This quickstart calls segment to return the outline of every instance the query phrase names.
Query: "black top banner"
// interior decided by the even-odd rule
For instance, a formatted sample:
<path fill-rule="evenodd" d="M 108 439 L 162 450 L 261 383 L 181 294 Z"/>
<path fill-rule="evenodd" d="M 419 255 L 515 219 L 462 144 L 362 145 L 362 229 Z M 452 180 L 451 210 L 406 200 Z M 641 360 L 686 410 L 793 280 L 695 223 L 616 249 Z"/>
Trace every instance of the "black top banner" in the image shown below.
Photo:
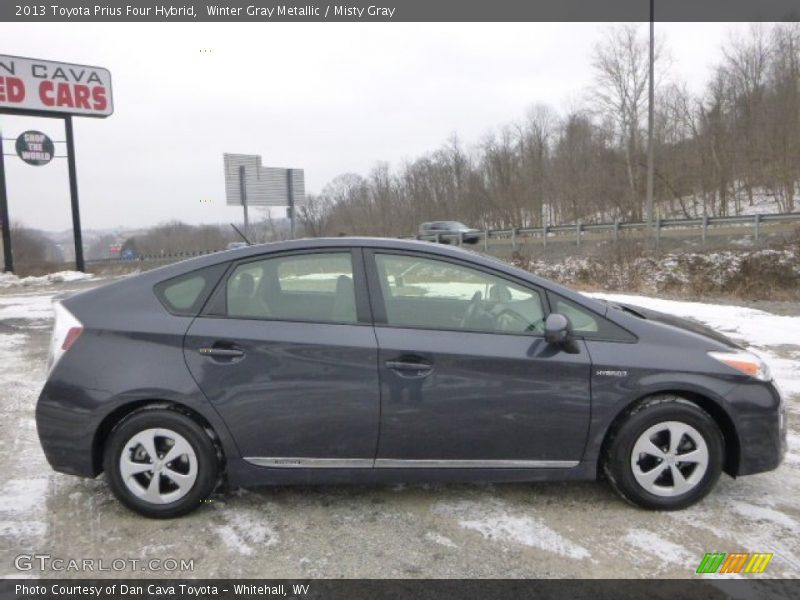
<path fill-rule="evenodd" d="M 13 22 L 193 22 L 444 22 L 523 22 L 528 21 L 577 22 L 641 22 L 650 20 L 651 0 L 393 0 L 353 1 L 341 3 L 315 0 L 294 3 L 266 0 L 188 0 L 171 3 L 167 0 L 3 0 L 0 4 L 0 21 Z M 796 0 L 654 0 L 655 21 L 664 22 L 723 22 L 800 21 L 800 3 Z"/>

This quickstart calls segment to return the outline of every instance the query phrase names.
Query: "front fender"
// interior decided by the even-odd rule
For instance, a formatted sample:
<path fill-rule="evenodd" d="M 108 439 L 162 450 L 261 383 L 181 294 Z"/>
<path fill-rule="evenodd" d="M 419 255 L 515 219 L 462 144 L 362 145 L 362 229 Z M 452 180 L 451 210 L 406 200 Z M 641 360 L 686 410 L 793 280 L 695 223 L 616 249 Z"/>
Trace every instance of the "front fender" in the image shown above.
<path fill-rule="evenodd" d="M 735 384 L 700 374 L 661 372 L 616 371 L 625 372 L 626 376 L 597 374 L 605 370 L 594 367 L 592 371 L 592 413 L 584 460 L 598 461 L 603 445 L 610 428 L 620 416 L 644 398 L 666 393 L 701 397 L 715 406 L 711 413 L 724 413 L 731 420 L 735 435 L 739 438 L 735 412 L 726 397 L 735 388 Z"/>

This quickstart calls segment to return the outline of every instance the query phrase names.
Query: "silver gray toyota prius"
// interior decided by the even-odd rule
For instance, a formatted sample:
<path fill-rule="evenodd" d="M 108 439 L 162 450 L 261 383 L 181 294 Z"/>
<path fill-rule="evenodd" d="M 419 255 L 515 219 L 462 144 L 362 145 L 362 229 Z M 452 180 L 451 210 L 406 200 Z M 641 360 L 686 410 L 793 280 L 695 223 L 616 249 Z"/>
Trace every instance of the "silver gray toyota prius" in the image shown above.
<path fill-rule="evenodd" d="M 56 304 L 48 378 L 36 407 L 37 434 L 54 470 L 86 477 L 104 476 L 116 496 L 128 507 L 150 517 L 173 517 L 189 512 L 214 491 L 238 486 L 383 482 L 458 481 L 524 482 L 605 478 L 627 501 L 651 509 L 682 509 L 707 495 L 723 471 L 733 477 L 775 469 L 786 451 L 786 410 L 765 363 L 727 338 L 699 324 L 632 306 L 597 301 L 492 258 L 457 248 L 415 241 L 363 238 L 340 238 L 293 241 L 245 247 L 189 260 L 76 294 Z"/>

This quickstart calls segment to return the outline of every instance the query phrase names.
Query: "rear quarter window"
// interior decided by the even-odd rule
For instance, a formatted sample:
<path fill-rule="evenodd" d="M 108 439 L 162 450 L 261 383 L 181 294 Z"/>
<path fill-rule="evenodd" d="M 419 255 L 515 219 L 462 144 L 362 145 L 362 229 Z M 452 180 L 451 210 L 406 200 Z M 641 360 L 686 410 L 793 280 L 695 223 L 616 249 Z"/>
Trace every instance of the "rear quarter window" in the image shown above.
<path fill-rule="evenodd" d="M 193 316 L 197 315 L 214 288 L 227 268 L 228 264 L 224 263 L 190 272 L 161 282 L 154 287 L 155 294 L 164 307 L 172 314 L 183 316 Z"/>

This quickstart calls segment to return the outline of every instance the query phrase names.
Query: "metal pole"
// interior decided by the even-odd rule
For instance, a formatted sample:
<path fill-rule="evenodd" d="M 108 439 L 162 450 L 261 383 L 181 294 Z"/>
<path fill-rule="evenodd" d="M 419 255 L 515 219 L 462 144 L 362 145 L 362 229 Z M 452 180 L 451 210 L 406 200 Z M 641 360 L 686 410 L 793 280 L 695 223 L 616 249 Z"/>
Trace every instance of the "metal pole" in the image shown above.
<path fill-rule="evenodd" d="M 656 217 L 656 221 L 655 225 L 656 229 L 656 247 L 658 248 L 660 245 L 661 222 L 661 220 L 660 215 Z"/>
<path fill-rule="evenodd" d="M 647 171 L 646 212 L 648 231 L 649 233 L 652 227 L 653 213 L 653 175 L 654 167 L 653 144 L 654 114 L 654 8 L 655 0 L 650 0 L 650 34 L 649 57 L 649 82 L 648 123 Z"/>
<path fill-rule="evenodd" d="M 68 115 L 64 117 L 65 127 L 66 148 L 68 157 L 68 165 L 72 214 L 74 240 L 75 250 L 75 262 L 77 271 L 84 272 L 85 268 L 80 218 L 75 155 L 72 119 L 72 115 Z"/>
<path fill-rule="evenodd" d="M 295 239 L 295 233 L 294 189 L 293 180 L 293 169 L 287 169 L 287 195 L 288 199 L 287 216 L 289 216 L 290 222 L 290 239 Z"/>
<path fill-rule="evenodd" d="M 759 227 L 761 215 L 759 214 L 755 214 L 754 217 L 754 241 L 758 243 L 759 237 Z"/>
<path fill-rule="evenodd" d="M 241 164 L 239 168 L 240 188 L 240 196 L 243 208 L 244 218 L 244 231 L 246 237 L 249 233 L 249 221 L 246 188 L 246 183 L 245 166 Z"/>
<path fill-rule="evenodd" d="M 4 256 L 4 272 L 14 272 L 12 248 L 10 234 L 10 227 L 8 209 L 3 150 L 2 137 L 2 132 L 0 129 L 0 221 L 2 225 L 3 250 Z"/>

